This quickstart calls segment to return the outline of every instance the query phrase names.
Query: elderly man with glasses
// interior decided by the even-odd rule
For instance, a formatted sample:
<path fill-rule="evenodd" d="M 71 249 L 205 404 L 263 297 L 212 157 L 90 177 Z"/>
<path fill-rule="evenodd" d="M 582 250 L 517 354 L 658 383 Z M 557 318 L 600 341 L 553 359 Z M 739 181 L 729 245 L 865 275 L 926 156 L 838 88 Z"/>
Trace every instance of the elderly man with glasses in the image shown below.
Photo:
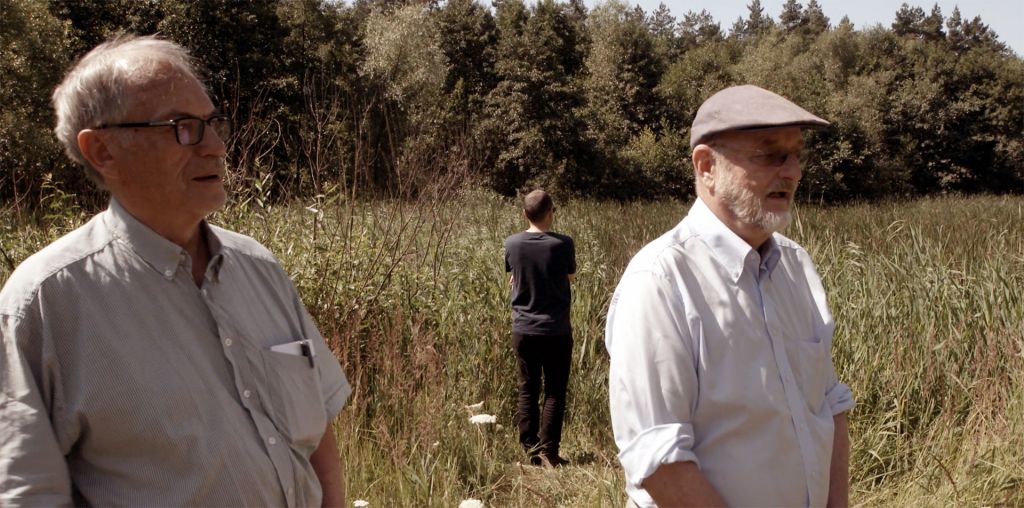
<path fill-rule="evenodd" d="M 821 281 L 806 250 L 779 233 L 790 223 L 793 197 L 801 176 L 802 127 L 826 127 L 828 123 L 780 96 L 749 84 L 725 89 L 710 97 L 698 110 L 690 130 L 697 199 L 686 217 L 673 229 L 643 248 L 630 262 L 614 294 L 607 319 L 606 345 L 611 357 L 609 389 L 612 421 L 631 506 L 843 506 L 847 504 L 848 439 L 846 413 L 855 405 L 849 387 L 839 382 L 829 354 L 834 326 Z"/>
<path fill-rule="evenodd" d="M 188 53 L 179 45 L 153 37 L 123 37 L 96 47 L 77 62 L 53 94 L 58 137 L 70 158 L 83 165 L 93 181 L 111 193 L 110 208 L 20 264 L 0 294 L 0 506 L 303 506 L 343 504 L 342 470 L 331 423 L 350 393 L 349 384 L 285 272 L 267 250 L 252 239 L 208 224 L 204 218 L 224 204 L 225 142 L 231 132 L 231 120 L 213 106 Z"/>

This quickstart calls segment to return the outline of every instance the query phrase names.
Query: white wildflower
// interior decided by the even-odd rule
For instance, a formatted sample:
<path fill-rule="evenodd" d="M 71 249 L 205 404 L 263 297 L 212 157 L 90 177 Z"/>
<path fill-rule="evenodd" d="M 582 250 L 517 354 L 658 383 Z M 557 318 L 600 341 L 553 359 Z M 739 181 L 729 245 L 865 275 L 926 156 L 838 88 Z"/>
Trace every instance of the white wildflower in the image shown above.
<path fill-rule="evenodd" d="M 353 502 L 353 506 L 357 508 L 365 507 L 369 506 L 369 502 L 365 500 L 359 499 L 358 499 Z"/>
<path fill-rule="evenodd" d="M 468 411 L 473 412 L 478 411 L 482 409 L 484 405 L 483 401 L 473 404 L 466 405 L 464 406 Z"/>
<path fill-rule="evenodd" d="M 484 424 L 492 424 L 496 422 L 496 416 L 492 415 L 483 414 L 479 414 L 473 416 L 469 418 L 470 423 L 479 425 Z"/>
<path fill-rule="evenodd" d="M 483 508 L 484 506 L 483 502 L 479 500 L 475 499 L 466 499 L 459 504 L 459 508 Z"/>

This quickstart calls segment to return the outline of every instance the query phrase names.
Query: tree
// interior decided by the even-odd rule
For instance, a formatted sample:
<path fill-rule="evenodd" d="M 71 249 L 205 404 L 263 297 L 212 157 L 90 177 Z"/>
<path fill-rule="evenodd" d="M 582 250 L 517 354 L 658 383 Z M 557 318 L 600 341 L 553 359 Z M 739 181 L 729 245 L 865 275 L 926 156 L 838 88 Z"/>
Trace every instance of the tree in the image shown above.
<path fill-rule="evenodd" d="M 821 7 L 816 0 L 810 0 L 803 14 L 803 27 L 807 34 L 814 36 L 820 35 L 825 32 L 830 28 L 829 19 L 824 13 Z"/>
<path fill-rule="evenodd" d="M 0 198 L 17 206 L 34 206 L 38 201 L 38 192 L 46 174 L 50 174 L 54 183 L 73 193 L 92 187 L 84 181 L 84 171 L 67 161 L 52 132 L 53 115 L 49 105 L 49 97 L 69 62 L 69 53 L 64 35 L 67 24 L 58 20 L 47 11 L 46 6 L 34 0 L 0 0 L 0 38 L 3 42 L 0 46 L 0 165 L 4 170 L 0 177 Z"/>
<path fill-rule="evenodd" d="M 1000 41 L 997 34 L 986 24 L 981 20 L 980 16 L 975 16 L 970 22 L 966 22 L 961 25 L 961 31 L 968 48 L 986 48 L 997 52 L 1004 53 L 1008 51 L 1007 46 Z"/>
<path fill-rule="evenodd" d="M 936 2 L 933 7 L 929 15 L 922 20 L 920 24 L 919 31 L 921 35 L 925 40 L 934 41 L 940 41 L 945 39 L 945 33 L 943 29 L 943 16 L 940 8 Z"/>
<path fill-rule="evenodd" d="M 163 16 L 163 2 L 149 1 L 142 2 L 131 0 L 108 0 L 104 1 L 84 0 L 48 0 L 48 9 L 57 18 L 68 22 L 70 26 L 70 45 L 72 53 L 76 56 L 120 33 L 150 34 L 156 31 L 158 22 Z"/>
<path fill-rule="evenodd" d="M 670 40 L 675 37 L 675 30 L 676 20 L 672 15 L 667 6 L 662 2 L 655 11 L 654 11 L 645 19 L 648 30 L 653 37 L 666 40 Z"/>
<path fill-rule="evenodd" d="M 655 50 L 666 60 L 675 58 L 679 52 L 679 41 L 676 32 L 677 20 L 672 15 L 668 8 L 664 3 L 660 3 L 657 9 L 646 18 L 646 22 L 648 30 L 655 42 Z"/>
<path fill-rule="evenodd" d="M 946 23 L 947 31 L 947 43 L 953 51 L 960 52 L 964 51 L 968 48 L 966 38 L 962 30 L 963 24 L 961 13 L 958 7 L 955 7 Z"/>
<path fill-rule="evenodd" d="M 598 6 L 590 15 L 587 26 L 592 36 L 591 52 L 586 61 L 586 74 L 584 85 L 592 120 L 597 123 L 598 143 L 620 148 L 627 139 L 644 127 L 656 125 L 661 115 L 660 99 L 654 92 L 664 70 L 664 64 L 653 50 L 655 42 L 644 21 L 643 13 L 630 9 L 621 0 L 612 0 Z"/>
<path fill-rule="evenodd" d="M 774 23 L 770 16 L 766 15 L 762 6 L 760 0 L 752 0 L 748 7 L 748 16 L 744 24 L 744 31 L 743 33 L 745 37 L 756 37 L 762 35 L 772 28 Z"/>
<path fill-rule="evenodd" d="M 495 58 L 498 35 L 494 18 L 488 9 L 473 0 L 449 0 L 437 14 L 441 48 L 449 64 L 449 71 L 445 84 L 445 90 L 450 93 L 461 83 L 462 88 L 473 103 L 480 101 L 496 85 Z"/>
<path fill-rule="evenodd" d="M 476 138 L 484 153 L 490 184 L 496 191 L 511 195 L 528 186 L 541 185 L 564 190 L 591 190 L 594 186 L 593 178 L 585 170 L 589 149 L 581 138 L 586 129 L 575 113 L 582 104 L 582 95 L 574 80 L 582 69 L 583 57 L 581 53 L 583 35 L 577 32 L 573 9 L 552 0 L 542 0 L 528 10 L 522 0 L 503 0 L 495 6 L 499 38 L 496 68 L 500 82 L 486 97 L 486 119 L 477 126 Z"/>
<path fill-rule="evenodd" d="M 903 3 L 898 11 L 896 12 L 895 19 L 891 26 L 894 33 L 899 36 L 910 37 L 921 37 L 921 26 L 925 19 L 925 15 L 924 10 L 920 7 L 910 7 L 907 3 Z"/>
<path fill-rule="evenodd" d="M 648 30 L 643 12 L 631 9 L 623 1 L 611 0 L 596 7 L 589 17 L 587 26 L 591 35 L 592 43 L 583 84 L 587 103 L 582 113 L 588 124 L 593 143 L 602 156 L 602 166 L 606 173 L 601 184 L 601 194 L 623 197 L 647 187 L 633 180 L 636 175 L 624 167 L 620 154 L 628 142 L 643 129 L 656 127 L 662 115 L 661 98 L 654 92 L 664 70 L 664 64 L 655 51 L 655 38 Z"/>
<path fill-rule="evenodd" d="M 701 45 L 722 41 L 724 38 L 720 25 L 707 10 L 701 10 L 701 12 L 688 11 L 684 16 L 680 24 L 680 35 L 681 47 L 685 51 Z"/>
<path fill-rule="evenodd" d="M 960 53 L 976 48 L 986 48 L 1001 53 L 1005 53 L 1009 51 L 1006 45 L 998 40 L 998 35 L 994 32 L 977 16 L 970 21 L 963 20 L 959 8 L 955 8 L 946 23 L 947 31 L 946 42 L 953 51 Z"/>
<path fill-rule="evenodd" d="M 850 32 L 854 31 L 854 25 L 846 14 L 845 14 L 836 27 L 836 29 L 841 31 Z"/>
<path fill-rule="evenodd" d="M 803 8 L 801 4 L 795 0 L 787 0 L 779 17 L 780 24 L 787 33 L 792 33 L 798 30 L 805 23 L 806 19 L 803 13 Z"/>

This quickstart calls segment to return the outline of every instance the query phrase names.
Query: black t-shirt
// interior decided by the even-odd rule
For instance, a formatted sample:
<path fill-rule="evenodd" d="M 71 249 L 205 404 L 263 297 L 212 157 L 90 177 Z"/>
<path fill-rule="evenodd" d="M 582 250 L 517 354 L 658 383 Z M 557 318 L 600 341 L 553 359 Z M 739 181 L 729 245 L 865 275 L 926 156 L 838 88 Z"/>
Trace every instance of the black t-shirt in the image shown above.
<path fill-rule="evenodd" d="M 570 283 L 567 276 L 576 272 L 575 249 L 573 240 L 568 236 L 550 232 L 522 232 L 509 236 L 504 243 L 506 272 L 511 272 L 514 279 L 511 302 L 513 311 L 513 332 L 528 335 L 558 335 L 572 333 L 569 314 L 571 299 Z"/>

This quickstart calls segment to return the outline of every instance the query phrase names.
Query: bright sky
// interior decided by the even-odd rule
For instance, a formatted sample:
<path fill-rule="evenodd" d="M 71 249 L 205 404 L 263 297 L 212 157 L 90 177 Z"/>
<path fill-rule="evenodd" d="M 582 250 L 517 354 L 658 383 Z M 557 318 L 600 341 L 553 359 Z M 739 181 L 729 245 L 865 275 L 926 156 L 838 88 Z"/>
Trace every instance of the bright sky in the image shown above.
<path fill-rule="evenodd" d="M 920 6 L 929 14 L 933 5 L 938 4 L 946 19 L 958 5 L 963 19 L 969 20 L 977 16 L 998 34 L 1000 40 L 1008 45 L 1019 56 L 1024 56 L 1024 0 L 856 0 L 852 1 L 834 0 L 817 0 L 834 26 L 846 14 L 857 30 L 876 24 L 890 26 L 903 1 L 912 6 Z M 688 11 L 707 10 L 727 32 L 737 18 L 748 14 L 747 6 L 751 0 L 624 0 L 630 4 L 639 4 L 648 14 L 656 9 L 660 3 L 664 3 L 678 20 Z M 777 21 L 785 0 L 760 0 L 765 12 Z M 604 0 L 584 0 L 588 8 L 592 8 Z M 808 0 L 800 0 L 801 5 L 806 5 Z"/>

